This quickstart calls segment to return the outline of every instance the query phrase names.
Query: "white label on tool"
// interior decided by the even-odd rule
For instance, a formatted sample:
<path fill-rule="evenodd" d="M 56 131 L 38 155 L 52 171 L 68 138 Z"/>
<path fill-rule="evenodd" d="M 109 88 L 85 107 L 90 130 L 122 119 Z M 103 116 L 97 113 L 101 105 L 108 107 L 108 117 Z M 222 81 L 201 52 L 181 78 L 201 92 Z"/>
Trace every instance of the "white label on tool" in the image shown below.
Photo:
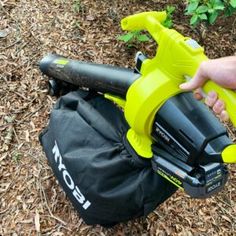
<path fill-rule="evenodd" d="M 185 41 L 186 43 L 187 44 L 193 48 L 194 49 L 200 48 L 201 47 L 196 41 L 192 39 L 189 39 Z"/>

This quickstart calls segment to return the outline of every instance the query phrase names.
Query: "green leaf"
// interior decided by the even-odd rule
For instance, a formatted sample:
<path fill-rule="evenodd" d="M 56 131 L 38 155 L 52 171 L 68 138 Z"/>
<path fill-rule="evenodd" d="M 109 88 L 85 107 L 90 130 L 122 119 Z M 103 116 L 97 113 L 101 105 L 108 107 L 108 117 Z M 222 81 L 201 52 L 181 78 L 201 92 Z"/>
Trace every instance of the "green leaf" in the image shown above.
<path fill-rule="evenodd" d="M 192 25 L 196 25 L 197 24 L 199 20 L 198 15 L 193 15 L 190 20 L 190 24 Z"/>
<path fill-rule="evenodd" d="M 200 6 L 196 9 L 197 14 L 198 13 L 199 14 L 204 13 L 208 11 L 208 7 L 204 5 L 202 5 Z"/>
<path fill-rule="evenodd" d="M 168 28 L 171 28 L 172 26 L 172 15 L 175 10 L 175 7 L 173 6 L 167 6 L 166 10 L 167 14 L 166 20 L 161 24 Z"/>
<path fill-rule="evenodd" d="M 198 16 L 200 17 L 199 18 L 202 20 L 207 20 L 208 19 L 206 14 L 202 14 Z"/>
<path fill-rule="evenodd" d="M 165 23 L 164 21 L 163 26 L 168 27 L 166 28 L 171 28 L 173 24 L 171 19 L 167 19 L 166 21 L 165 19 Z"/>
<path fill-rule="evenodd" d="M 230 0 L 230 5 L 234 8 L 236 8 L 236 0 Z"/>
<path fill-rule="evenodd" d="M 132 32 L 129 32 L 129 33 L 122 35 L 121 34 L 118 38 L 118 40 L 124 41 L 126 43 L 133 39 L 134 35 Z"/>
<path fill-rule="evenodd" d="M 80 10 L 81 9 L 81 5 L 80 0 L 74 0 L 73 5 L 72 3 L 72 8 L 74 12 L 78 13 Z"/>
<path fill-rule="evenodd" d="M 217 10 L 224 10 L 226 8 L 222 5 L 217 5 L 219 6 L 215 6 L 214 9 Z"/>
<path fill-rule="evenodd" d="M 223 10 L 225 7 L 223 2 L 221 1 L 223 0 L 214 0 L 213 3 L 213 8 L 217 10 Z"/>
<path fill-rule="evenodd" d="M 231 7 L 233 6 L 228 6 L 225 11 L 225 15 L 226 17 L 231 16 L 232 16 L 235 11 L 236 13 L 236 8 Z"/>
<path fill-rule="evenodd" d="M 215 12 L 210 15 L 209 18 L 209 23 L 212 24 L 215 22 L 219 14 L 216 10 Z"/>
<path fill-rule="evenodd" d="M 194 12 L 197 8 L 199 4 L 199 1 L 193 1 L 195 2 L 191 2 L 187 7 L 187 14 L 190 14 Z"/>
<path fill-rule="evenodd" d="M 147 35 L 143 34 L 141 34 L 137 36 L 137 40 L 141 42 L 145 42 L 150 41 L 150 39 Z"/>
<path fill-rule="evenodd" d="M 208 8 L 208 13 L 213 14 L 211 13 L 215 12 L 215 9 L 210 8 L 209 10 Z"/>
<path fill-rule="evenodd" d="M 130 32 L 132 33 L 132 34 L 134 38 L 138 36 L 139 34 L 140 36 L 141 30 L 135 30 Z"/>
<path fill-rule="evenodd" d="M 220 5 L 224 5 L 222 1 L 222 0 L 209 0 L 212 2 L 213 6 Z M 223 0 L 224 1 L 226 0 Z"/>
<path fill-rule="evenodd" d="M 166 11 L 168 15 L 170 15 L 175 11 L 175 7 L 173 6 L 167 6 Z"/>

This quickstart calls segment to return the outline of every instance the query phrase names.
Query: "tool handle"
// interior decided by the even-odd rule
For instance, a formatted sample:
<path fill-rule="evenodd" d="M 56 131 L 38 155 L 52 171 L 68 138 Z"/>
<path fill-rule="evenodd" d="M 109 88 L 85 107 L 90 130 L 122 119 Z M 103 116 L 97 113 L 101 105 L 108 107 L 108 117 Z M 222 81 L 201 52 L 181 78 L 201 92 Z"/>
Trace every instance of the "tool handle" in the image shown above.
<path fill-rule="evenodd" d="M 189 38 L 183 36 L 174 30 L 168 29 L 161 24 L 166 18 L 166 11 L 158 12 L 153 11 L 151 12 L 146 12 L 140 13 L 126 17 L 121 22 L 122 30 L 139 30 L 146 29 L 152 36 L 159 46 L 158 49 L 159 53 L 157 53 L 155 58 L 148 63 L 153 65 L 153 70 L 158 67 L 166 74 L 173 77 L 173 83 L 180 84 L 183 82 L 182 77 L 187 74 L 193 77 L 202 61 L 207 60 L 204 50 L 197 42 Z M 206 93 L 212 90 L 216 91 L 220 99 L 224 100 L 226 105 L 226 109 L 233 124 L 236 128 L 236 94 L 232 90 L 223 88 L 211 81 L 207 81 L 204 86 L 203 89 Z M 150 65 L 148 69 L 152 68 Z M 144 73 L 144 70 L 140 71 Z"/>
<path fill-rule="evenodd" d="M 157 43 L 158 43 L 160 34 L 159 34 L 165 27 L 161 24 L 165 21 L 167 16 L 165 11 L 160 12 L 152 11 L 150 12 L 145 12 L 132 15 L 122 19 L 121 24 L 122 29 L 131 31 L 132 30 L 146 30 L 150 33 Z"/>
<path fill-rule="evenodd" d="M 220 87 L 219 85 L 210 80 L 208 80 L 203 87 L 204 92 L 208 93 L 210 91 L 215 91 L 218 95 L 219 98 L 225 102 L 226 111 L 228 112 L 230 119 L 234 126 L 235 128 L 236 126 L 236 93 L 232 90 Z"/>

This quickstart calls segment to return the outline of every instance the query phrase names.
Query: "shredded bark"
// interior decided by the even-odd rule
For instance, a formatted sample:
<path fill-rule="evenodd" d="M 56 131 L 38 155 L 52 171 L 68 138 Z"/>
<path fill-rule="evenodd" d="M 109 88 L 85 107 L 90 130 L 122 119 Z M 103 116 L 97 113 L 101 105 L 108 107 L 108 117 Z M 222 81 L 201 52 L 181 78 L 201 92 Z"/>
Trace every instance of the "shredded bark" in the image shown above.
<path fill-rule="evenodd" d="M 200 44 L 204 46 L 207 54 L 211 58 L 232 55 L 236 52 L 236 38 L 235 17 L 225 18 L 220 19 L 214 26 L 201 25 L 194 29 L 189 26 L 189 19 L 183 13 L 185 6 L 183 1 L 167 0 L 169 1 L 155 0 L 146 1 L 136 0 L 125 1 L 119 0 L 79 0 L 68 1 L 60 0 L 45 1 L 33 0 L 0 0 L 0 226 L 0 235 L 52 235 L 56 236 L 69 235 L 180 235 L 235 235 L 236 229 L 236 168 L 232 165 L 230 169 L 230 178 L 224 190 L 220 193 L 208 199 L 201 200 L 191 199 L 180 190 L 159 207 L 145 219 L 142 218 L 119 224 L 113 228 L 107 229 L 99 226 L 95 227 L 87 226 L 81 219 L 58 184 L 47 162 L 38 140 L 38 135 L 48 123 L 49 115 L 55 100 L 47 94 L 47 80 L 39 71 L 38 62 L 45 55 L 52 52 L 75 59 L 100 63 L 117 65 L 127 67 L 133 67 L 135 53 L 139 50 L 152 57 L 155 53 L 156 45 L 153 41 L 149 43 L 137 43 L 130 48 L 116 38 L 122 33 L 119 23 L 123 17 L 139 12 L 165 9 L 167 5 L 174 5 L 176 9 L 174 16 L 174 28 L 183 34 L 196 39 Z M 235 141 L 235 129 L 226 123 L 231 136 Z"/>

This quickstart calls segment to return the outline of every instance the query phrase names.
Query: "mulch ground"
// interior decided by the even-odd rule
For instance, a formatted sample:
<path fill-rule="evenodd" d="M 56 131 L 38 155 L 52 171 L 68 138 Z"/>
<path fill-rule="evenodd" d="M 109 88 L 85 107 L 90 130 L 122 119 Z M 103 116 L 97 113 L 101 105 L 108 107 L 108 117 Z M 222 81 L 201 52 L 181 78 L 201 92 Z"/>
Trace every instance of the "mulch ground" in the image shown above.
<path fill-rule="evenodd" d="M 133 0 L 128 1 L 116 0 L 86 0 L 76 1 L 54 0 L 50 1 L 30 0 L 0 0 L 0 235 L 52 235 L 56 236 L 67 235 L 211 235 L 236 235 L 236 171 L 235 166 L 230 166 L 230 178 L 224 191 L 206 200 L 191 199 L 180 190 L 145 219 L 139 219 L 120 224 L 108 229 L 99 226 L 93 227 L 85 225 L 76 212 L 55 179 L 43 153 L 38 140 L 39 133 L 47 124 L 50 112 L 56 100 L 47 95 L 47 87 L 46 80 L 41 74 L 38 67 L 38 61 L 49 52 L 53 52 L 76 59 L 130 67 L 134 66 L 133 57 L 139 49 L 151 56 L 155 51 L 155 43 L 138 44 L 131 48 L 127 48 L 125 44 L 117 40 L 117 36 L 122 33 L 119 23 L 123 17 L 138 12 L 165 9 L 166 5 L 171 4 L 177 6 L 174 15 L 174 28 L 186 35 L 193 37 L 203 45 L 209 57 L 213 58 L 222 56 L 233 55 L 236 51 L 236 21 L 234 17 L 219 20 L 214 27 L 201 25 L 194 29 L 189 26 L 188 19 L 183 13 L 185 6 L 183 1 Z M 228 131 L 235 140 L 235 130 L 231 127 Z"/>

